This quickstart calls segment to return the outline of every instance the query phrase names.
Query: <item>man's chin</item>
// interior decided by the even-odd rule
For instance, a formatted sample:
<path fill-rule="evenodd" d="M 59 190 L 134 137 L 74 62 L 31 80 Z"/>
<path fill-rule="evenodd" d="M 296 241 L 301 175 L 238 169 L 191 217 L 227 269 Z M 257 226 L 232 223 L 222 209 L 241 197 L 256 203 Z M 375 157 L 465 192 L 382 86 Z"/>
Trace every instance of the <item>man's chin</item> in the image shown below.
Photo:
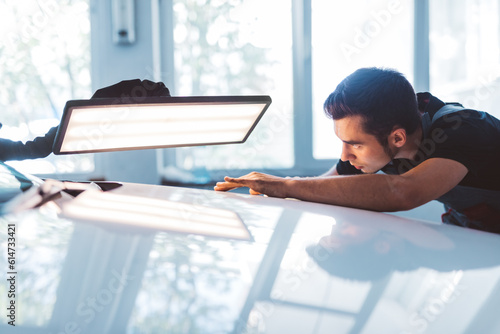
<path fill-rule="evenodd" d="M 357 166 L 359 165 L 354 165 L 350 164 L 354 167 L 360 171 L 366 174 L 373 174 L 378 172 L 382 167 L 380 168 L 375 168 L 367 166 L 361 166 L 363 165 Z"/>
<path fill-rule="evenodd" d="M 363 173 L 368 174 L 373 174 L 377 172 L 379 170 L 375 170 L 365 167 L 364 167 L 360 169 Z"/>

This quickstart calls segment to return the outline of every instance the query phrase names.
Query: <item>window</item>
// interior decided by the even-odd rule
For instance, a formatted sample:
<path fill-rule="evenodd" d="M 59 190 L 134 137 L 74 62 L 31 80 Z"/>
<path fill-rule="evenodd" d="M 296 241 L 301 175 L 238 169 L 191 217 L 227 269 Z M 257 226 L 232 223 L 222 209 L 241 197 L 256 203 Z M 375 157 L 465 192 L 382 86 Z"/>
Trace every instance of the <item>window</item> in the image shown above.
<path fill-rule="evenodd" d="M 3 1 L 0 5 L 0 32 L 3 37 L 0 46 L 0 73 L 2 87 L 0 91 L 0 107 L 2 111 L 0 120 L 3 124 L 0 137 L 24 142 L 44 134 L 53 126 L 58 124 L 66 101 L 72 99 L 85 99 L 90 97 L 90 29 L 88 0 L 59 1 L 51 0 L 30 0 L 21 2 L 15 1 Z M 93 158 L 89 155 L 58 157 L 52 155 L 44 159 L 10 163 L 27 172 L 41 174 L 93 171 Z"/>
<path fill-rule="evenodd" d="M 242 144 L 177 149 L 176 156 L 177 167 L 187 171 L 196 172 L 201 169 L 216 170 L 228 170 L 252 168 L 291 168 L 294 162 L 293 149 L 292 86 L 291 19 L 291 1 L 270 2 L 262 0 L 254 1 L 245 0 L 223 1 L 182 1 L 178 0 L 173 3 L 174 24 L 175 95 L 270 95 L 274 101 L 246 143 Z"/>
<path fill-rule="evenodd" d="M 96 89 L 129 78 L 147 78 L 166 82 L 174 96 L 263 94 L 272 96 L 273 103 L 246 143 L 159 151 L 164 158 L 158 162 L 155 154 L 141 156 L 142 166 L 154 166 L 145 176 L 156 172 L 167 175 L 165 168 L 200 176 L 204 182 L 220 178 L 220 172 L 236 174 L 248 170 L 271 170 L 275 174 L 296 175 L 314 175 L 331 166 L 340 155 L 340 143 L 334 134 L 332 122 L 323 114 L 323 102 L 341 80 L 359 67 L 382 66 L 398 69 L 412 82 L 419 81 L 418 90 L 429 89 L 443 100 L 461 102 L 468 106 L 496 113 L 494 106 L 499 104 L 500 50 L 499 4 L 497 0 L 473 1 L 412 1 L 385 0 L 348 2 L 309 0 L 289 0 L 276 2 L 260 0 L 185 0 L 162 1 L 156 0 L 136 6 L 137 43 L 130 45 L 114 45 L 110 38 L 111 4 L 97 1 L 93 3 L 95 38 L 93 81 Z M 0 131 L 2 137 L 25 141 L 42 134 L 58 122 L 65 102 L 70 99 L 87 98 L 91 95 L 89 0 L 33 0 L 20 2 L 2 1 L 0 28 L 4 37 L 1 43 L 0 66 L 3 87 L 0 91 L 0 107 L 5 111 L 0 117 L 4 127 Z M 95 170 L 93 156 L 56 156 L 20 163 L 39 173 L 88 172 Z M 122 167 L 105 160 L 117 158 L 103 154 L 96 161 L 105 167 L 103 177 L 121 180 Z M 430 20 L 429 39 L 419 24 Z M 155 70 L 155 63 L 164 61 L 170 65 Z M 420 44 L 430 42 L 430 62 L 426 48 Z M 140 182 L 141 172 L 123 171 L 135 175 Z M 419 80 L 430 73 L 430 80 Z M 415 21 L 420 28 L 414 31 Z M 419 33 L 423 39 L 414 38 Z"/>
<path fill-rule="evenodd" d="M 313 158 L 318 159 L 326 159 L 339 158 L 341 151 L 341 143 L 335 136 L 333 130 L 333 124 L 325 115 L 323 111 L 323 104 L 330 93 L 334 91 L 338 83 L 345 77 L 359 68 L 372 66 L 393 68 L 403 73 L 411 83 L 413 76 L 413 2 L 388 0 L 344 2 L 312 0 L 312 65 L 313 127 L 312 131 L 313 141 Z"/>
<path fill-rule="evenodd" d="M 460 102 L 466 107 L 487 111 L 499 118 L 500 112 L 497 107 L 500 102 L 499 94 L 500 90 L 500 45 L 499 2 L 495 0 L 475 1 L 449 1 L 430 2 L 430 80 L 431 92 L 439 98 L 447 102 Z"/>
<path fill-rule="evenodd" d="M 208 181 L 208 173 L 203 173 L 205 167 L 210 170 L 261 169 L 289 170 L 291 174 L 306 174 L 312 171 L 298 170 L 318 167 L 319 159 L 334 159 L 340 156 L 340 143 L 334 136 L 332 123 L 323 115 L 323 102 L 341 80 L 357 68 L 365 66 L 383 66 L 395 68 L 404 73 L 411 82 L 413 75 L 413 31 L 413 7 L 411 3 L 383 0 L 352 4 L 335 2 L 311 1 L 311 13 L 299 11 L 301 24 L 311 20 L 312 32 L 309 37 L 307 27 L 292 34 L 292 6 L 307 7 L 308 1 L 295 0 L 285 4 L 269 5 L 241 0 L 222 4 L 216 1 L 202 3 L 174 1 L 175 81 L 175 95 L 235 94 L 270 94 L 274 103 L 245 145 L 178 149 L 176 155 L 177 168 L 195 173 L 200 180 Z M 308 61 L 306 51 L 302 60 L 295 53 L 298 48 L 292 49 L 292 40 L 312 45 L 312 82 L 308 84 L 307 75 L 303 83 L 295 83 L 295 88 L 305 96 L 312 96 L 312 105 L 305 99 L 304 107 L 294 104 L 293 82 L 299 69 L 293 67 L 292 58 L 304 63 Z M 312 154 L 297 151 L 311 149 L 306 139 L 306 144 L 294 143 L 303 140 L 304 136 L 313 137 Z M 305 123 L 294 121 L 298 117 L 308 120 L 312 109 L 312 129 Z"/>

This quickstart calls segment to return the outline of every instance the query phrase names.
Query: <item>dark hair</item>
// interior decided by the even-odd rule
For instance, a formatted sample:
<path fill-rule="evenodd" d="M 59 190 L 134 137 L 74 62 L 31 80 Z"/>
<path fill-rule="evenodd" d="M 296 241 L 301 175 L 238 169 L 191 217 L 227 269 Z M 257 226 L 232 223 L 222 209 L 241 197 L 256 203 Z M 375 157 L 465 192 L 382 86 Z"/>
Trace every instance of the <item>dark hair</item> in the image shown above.
<path fill-rule="evenodd" d="M 414 133 L 421 121 L 420 115 L 418 111 L 416 95 L 411 85 L 403 74 L 394 70 L 373 67 L 359 69 L 344 79 L 329 96 L 324 103 L 324 110 L 328 117 L 337 120 L 350 116 L 360 115 L 364 118 L 363 127 L 365 132 L 374 135 L 383 146 L 387 147 L 387 138 L 395 126 L 402 127 L 409 134 Z"/>

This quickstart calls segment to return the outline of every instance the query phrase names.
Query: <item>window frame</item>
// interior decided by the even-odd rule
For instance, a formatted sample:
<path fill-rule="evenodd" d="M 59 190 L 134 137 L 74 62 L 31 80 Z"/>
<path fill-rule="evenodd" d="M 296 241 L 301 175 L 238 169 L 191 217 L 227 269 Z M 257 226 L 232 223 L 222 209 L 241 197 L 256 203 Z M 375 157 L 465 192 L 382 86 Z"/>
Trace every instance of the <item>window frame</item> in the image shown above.
<path fill-rule="evenodd" d="M 93 91 L 109 84 L 134 77 L 164 82 L 171 91 L 175 91 L 173 0 L 154 0 L 136 5 L 136 28 L 139 42 L 128 46 L 114 45 L 111 40 L 111 7 L 109 3 L 90 0 L 91 42 L 91 71 Z M 312 74 L 312 57 L 311 0 L 292 0 L 292 15 L 293 113 L 293 142 L 294 166 L 286 169 L 278 168 L 260 169 L 260 171 L 282 176 L 309 176 L 320 175 L 330 169 L 339 159 L 314 159 L 313 153 Z M 162 183 L 166 166 L 176 166 L 176 150 L 158 149 L 154 150 L 123 152 L 117 160 L 117 153 L 105 153 L 94 155 L 95 171 L 89 174 L 63 174 L 67 178 L 88 178 L 149 183 Z M 416 91 L 429 91 L 429 0 L 414 0 L 414 86 Z M 225 175 L 243 175 L 256 169 L 237 169 L 233 170 L 210 170 L 208 173 L 212 182 L 220 181 Z M 124 160 L 130 160 L 140 165 L 134 170 L 146 171 L 140 175 L 130 168 L 124 169 L 122 165 Z M 121 58 L 131 57 L 123 61 L 115 63 L 112 58 L 119 53 Z M 126 75 L 122 71 L 123 63 L 129 64 Z M 151 55 L 147 60 L 137 58 L 145 54 Z M 146 41 L 141 41 L 141 35 L 146 36 Z M 41 175 L 48 178 L 54 175 Z"/>
<path fill-rule="evenodd" d="M 287 175 L 294 176 L 307 176 L 320 175 L 329 170 L 339 159 L 317 159 L 313 157 L 313 118 L 312 107 L 313 103 L 312 94 L 312 57 L 311 0 L 292 0 L 292 10 L 293 94 L 293 140 L 294 166 L 286 169 L 261 169 L 261 171 L 283 176 Z M 416 91 L 429 91 L 429 7 L 428 0 L 414 0 L 414 81 L 413 85 Z M 208 172 L 212 180 L 220 180 L 229 173 L 236 175 L 244 175 L 255 169 L 239 169 L 237 170 L 212 170 Z M 175 156 L 171 155 L 169 159 L 170 164 L 175 165 Z"/>

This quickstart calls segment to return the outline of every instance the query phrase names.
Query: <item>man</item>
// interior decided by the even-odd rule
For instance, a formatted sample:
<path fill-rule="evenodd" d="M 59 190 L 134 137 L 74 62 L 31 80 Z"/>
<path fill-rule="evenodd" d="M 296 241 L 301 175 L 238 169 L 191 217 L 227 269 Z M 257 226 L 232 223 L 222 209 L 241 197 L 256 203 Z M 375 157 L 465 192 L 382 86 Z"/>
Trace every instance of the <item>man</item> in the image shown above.
<path fill-rule="evenodd" d="M 240 187 L 250 187 L 250 194 L 263 194 L 274 197 L 289 197 L 310 201 L 380 211 L 394 211 L 409 210 L 435 199 L 444 203 L 448 212 L 442 217 L 445 222 L 493 232 L 500 233 L 500 179 L 497 170 L 500 165 L 500 121 L 487 113 L 462 108 L 459 104 L 446 104 L 428 93 L 415 94 L 411 85 L 401 73 L 388 69 L 364 68 L 356 71 L 344 79 L 324 103 L 325 113 L 333 119 L 335 133 L 343 143 L 342 154 L 336 166 L 322 176 L 306 178 L 284 178 L 253 172 L 239 178 L 225 177 L 225 182 L 218 182 L 214 189 L 218 191 L 224 191 Z"/>
<path fill-rule="evenodd" d="M 91 99 L 100 98 L 121 98 L 129 100 L 132 102 L 139 101 L 144 97 L 159 96 L 171 96 L 168 88 L 161 82 L 156 83 L 148 80 L 143 80 L 136 79 L 132 80 L 124 80 L 114 85 L 102 88 L 96 91 Z M 35 138 L 34 140 L 23 143 L 20 141 L 14 141 L 0 138 L 0 161 L 33 159 L 38 158 L 43 158 L 52 153 L 52 148 L 58 127 L 52 127 L 44 136 Z"/>

